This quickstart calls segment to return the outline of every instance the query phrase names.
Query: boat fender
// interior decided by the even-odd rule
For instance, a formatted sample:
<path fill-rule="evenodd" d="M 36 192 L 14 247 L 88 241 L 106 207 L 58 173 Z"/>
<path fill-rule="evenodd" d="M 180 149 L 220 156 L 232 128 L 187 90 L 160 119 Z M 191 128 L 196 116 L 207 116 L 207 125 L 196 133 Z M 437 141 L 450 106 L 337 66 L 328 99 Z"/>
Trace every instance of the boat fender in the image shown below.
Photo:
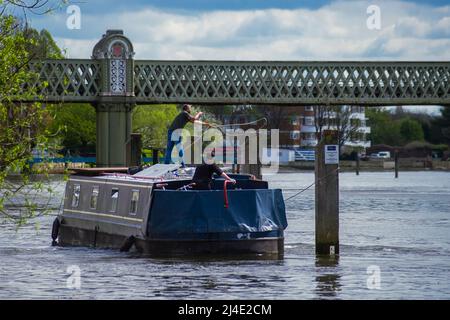
<path fill-rule="evenodd" d="M 135 242 L 136 238 L 133 236 L 129 236 L 131 237 L 126 238 L 121 247 L 120 248 L 120 252 L 128 252 L 131 248 Z"/>
<path fill-rule="evenodd" d="M 56 218 L 53 223 L 52 230 L 52 235 L 51 233 L 52 241 L 52 246 L 54 246 L 58 245 L 57 240 L 59 234 L 60 222 L 58 218 Z"/>

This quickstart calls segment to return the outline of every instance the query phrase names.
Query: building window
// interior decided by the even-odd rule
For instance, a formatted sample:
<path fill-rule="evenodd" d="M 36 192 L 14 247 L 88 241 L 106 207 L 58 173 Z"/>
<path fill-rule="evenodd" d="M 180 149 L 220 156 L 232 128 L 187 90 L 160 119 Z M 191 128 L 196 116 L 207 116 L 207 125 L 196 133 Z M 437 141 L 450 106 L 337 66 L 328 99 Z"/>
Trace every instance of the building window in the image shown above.
<path fill-rule="evenodd" d="M 119 189 L 117 188 L 112 188 L 111 193 L 111 207 L 110 211 L 112 212 L 116 212 L 117 208 L 118 201 L 119 195 Z"/>
<path fill-rule="evenodd" d="M 139 190 L 132 190 L 131 197 L 130 208 L 130 212 L 128 212 L 132 215 L 136 215 L 138 210 L 139 194 Z"/>
<path fill-rule="evenodd" d="M 357 118 L 352 118 L 351 120 L 350 118 L 350 123 L 352 127 L 357 127 L 361 126 L 361 120 Z"/>
<path fill-rule="evenodd" d="M 90 200 L 90 209 L 97 209 L 98 199 L 99 192 L 99 188 L 98 186 L 94 186 L 92 190 L 92 192 Z"/>
<path fill-rule="evenodd" d="M 315 125 L 314 121 L 314 117 L 304 117 L 303 120 L 303 125 L 308 126 L 313 126 Z"/>
<path fill-rule="evenodd" d="M 81 186 L 78 184 L 74 184 L 73 188 L 72 201 L 71 206 L 74 207 L 78 207 L 80 198 Z"/>
<path fill-rule="evenodd" d="M 290 134 L 290 138 L 293 140 L 299 139 L 300 137 L 300 133 L 297 131 L 291 131 Z"/>
<path fill-rule="evenodd" d="M 334 118 L 329 118 L 327 122 L 328 122 L 327 124 L 329 128 L 337 128 L 338 126 L 338 119 Z"/>
<path fill-rule="evenodd" d="M 315 140 L 316 138 L 316 134 L 314 133 L 303 133 L 302 138 L 302 139 L 307 140 Z"/>
<path fill-rule="evenodd" d="M 305 111 L 314 111 L 313 107 L 311 106 L 306 106 L 305 109 Z"/>
<path fill-rule="evenodd" d="M 291 118 L 291 125 L 295 126 L 300 124 L 299 123 L 299 122 L 297 118 L 293 118 L 292 120 Z"/>
<path fill-rule="evenodd" d="M 353 132 L 350 134 L 350 138 L 349 140 L 354 142 L 357 141 L 364 141 L 365 139 L 364 134 L 362 133 L 357 132 Z"/>
<path fill-rule="evenodd" d="M 354 113 L 362 113 L 364 110 L 364 108 L 360 106 L 352 106 L 351 108 L 351 112 Z"/>

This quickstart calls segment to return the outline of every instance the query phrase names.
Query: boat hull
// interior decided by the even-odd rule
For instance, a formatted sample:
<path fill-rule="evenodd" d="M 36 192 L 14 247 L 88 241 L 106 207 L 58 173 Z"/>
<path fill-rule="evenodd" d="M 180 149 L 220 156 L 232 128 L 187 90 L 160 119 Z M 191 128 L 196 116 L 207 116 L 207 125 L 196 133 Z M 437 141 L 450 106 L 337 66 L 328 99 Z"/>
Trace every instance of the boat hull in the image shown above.
<path fill-rule="evenodd" d="M 272 237 L 237 239 L 153 239 L 133 237 L 134 248 L 140 253 L 153 256 L 200 256 L 204 255 L 225 256 L 234 256 L 261 257 L 273 259 L 282 259 L 284 252 L 284 237 Z M 92 247 L 106 249 L 121 249 L 125 246 L 130 237 L 114 234 L 110 234 L 97 230 L 90 230 L 61 225 L 59 232 L 58 243 L 61 246 L 79 246 Z"/>
<path fill-rule="evenodd" d="M 283 254 L 284 238 L 258 238 L 254 239 L 232 240 L 221 240 L 199 239 L 193 240 L 165 239 L 161 240 L 157 239 L 146 240 L 140 239 L 136 240 L 135 245 L 138 251 L 145 254 L 162 256 L 167 255 L 173 256 L 206 255 L 226 256 L 231 255 L 242 256 L 246 255 L 255 256 L 259 255 L 266 256 L 272 256 L 277 258 L 281 258 Z"/>

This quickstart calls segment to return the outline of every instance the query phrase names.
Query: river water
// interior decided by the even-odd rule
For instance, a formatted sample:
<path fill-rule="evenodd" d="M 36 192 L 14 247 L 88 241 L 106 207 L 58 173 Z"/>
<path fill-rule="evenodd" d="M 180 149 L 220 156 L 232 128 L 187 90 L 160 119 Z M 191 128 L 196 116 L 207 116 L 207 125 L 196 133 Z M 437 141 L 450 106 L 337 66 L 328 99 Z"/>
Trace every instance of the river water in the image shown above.
<path fill-rule="evenodd" d="M 201 260 L 180 260 L 144 258 L 132 253 L 121 253 L 109 250 L 52 247 L 50 237 L 52 216 L 42 217 L 18 230 L 10 223 L 0 224 L 0 298 L 7 299 L 249 299 L 450 299 L 450 172 L 400 172 L 400 178 L 395 180 L 392 172 L 361 173 L 358 177 L 353 173 L 340 173 L 340 231 L 341 253 L 338 259 L 318 259 L 314 253 L 314 188 L 306 191 L 286 203 L 289 227 L 286 231 L 285 258 L 279 261 Z M 285 199 L 311 184 L 314 178 L 313 173 L 284 173 L 265 177 L 272 187 L 283 188 Z M 59 207 L 64 185 L 62 181 L 52 182 L 59 189 L 59 196 L 53 200 L 53 207 Z M 73 271 L 80 271 L 80 288 L 74 290 Z"/>

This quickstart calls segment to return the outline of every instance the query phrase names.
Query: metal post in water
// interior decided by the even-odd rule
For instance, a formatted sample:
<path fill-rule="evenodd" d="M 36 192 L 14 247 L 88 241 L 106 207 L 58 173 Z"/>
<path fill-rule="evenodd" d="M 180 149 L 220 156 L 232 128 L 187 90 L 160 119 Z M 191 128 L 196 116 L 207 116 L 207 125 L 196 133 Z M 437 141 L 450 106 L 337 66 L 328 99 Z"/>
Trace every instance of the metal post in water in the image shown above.
<path fill-rule="evenodd" d="M 330 255 L 339 254 L 339 179 L 338 167 L 339 155 L 338 136 L 336 131 L 325 130 L 316 148 L 315 167 L 315 232 L 316 254 L 321 254 Z"/>

